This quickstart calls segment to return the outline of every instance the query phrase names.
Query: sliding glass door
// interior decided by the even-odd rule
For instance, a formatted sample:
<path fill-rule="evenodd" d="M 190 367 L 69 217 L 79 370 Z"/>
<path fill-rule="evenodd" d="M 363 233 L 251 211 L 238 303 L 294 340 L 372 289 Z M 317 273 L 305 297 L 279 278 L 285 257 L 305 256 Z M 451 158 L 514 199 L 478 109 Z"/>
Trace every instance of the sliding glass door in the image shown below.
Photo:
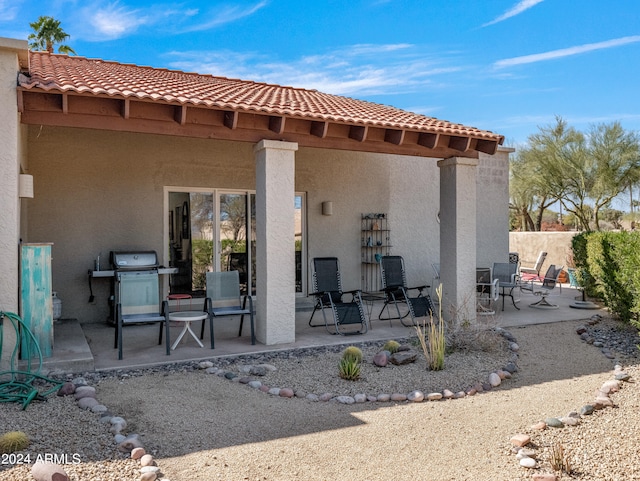
<path fill-rule="evenodd" d="M 169 255 L 169 266 L 177 268 L 179 272 L 170 275 L 170 294 L 187 294 L 193 297 L 204 297 L 206 292 L 206 273 L 212 271 L 238 270 L 242 290 L 255 296 L 256 273 L 255 194 L 251 192 L 181 188 L 166 188 Z M 295 243 L 294 247 L 295 263 L 295 293 L 303 293 L 306 288 L 305 284 L 306 272 L 303 253 L 304 237 L 304 195 L 295 194 Z"/>

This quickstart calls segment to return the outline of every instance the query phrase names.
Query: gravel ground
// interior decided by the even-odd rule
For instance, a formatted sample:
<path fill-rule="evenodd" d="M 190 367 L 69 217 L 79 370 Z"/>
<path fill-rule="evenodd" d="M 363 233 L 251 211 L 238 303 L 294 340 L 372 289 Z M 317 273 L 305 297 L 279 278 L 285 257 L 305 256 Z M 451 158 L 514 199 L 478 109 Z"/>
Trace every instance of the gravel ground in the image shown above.
<path fill-rule="evenodd" d="M 617 407 L 594 412 L 577 426 L 537 431 L 530 426 L 549 417 L 565 416 L 593 400 L 595 391 L 606 381 L 612 379 L 614 361 L 605 357 L 599 348 L 582 341 L 575 331 L 580 322 L 565 322 L 512 329 L 520 347 L 518 363 L 520 370 L 496 389 L 462 399 L 420 403 L 394 402 L 345 405 L 273 396 L 187 365 L 144 371 L 114 373 L 94 379 L 87 373 L 87 380 L 98 389 L 98 400 L 128 421 L 127 431 L 139 434 L 168 480 L 330 480 L 427 479 L 450 480 L 531 480 L 533 473 L 550 473 L 549 456 L 552 445 L 563 444 L 575 471 L 558 479 L 603 480 L 640 480 L 640 466 L 637 462 L 637 440 L 640 433 L 640 396 L 636 383 L 627 383 L 612 398 Z M 364 380 L 352 383 L 337 378 L 337 352 L 293 353 L 264 359 L 279 369 L 261 379 L 266 385 L 339 394 L 453 390 L 467 388 L 510 360 L 509 351 L 461 354 L 447 358 L 444 371 L 434 374 L 418 364 L 380 369 L 365 364 Z M 81 463 L 63 465 L 72 480 L 140 480 L 138 465 L 115 451 L 111 436 L 92 414 L 80 411 L 71 399 L 52 396 L 47 403 L 33 403 L 24 411 L 14 404 L 0 404 L 0 426 L 3 431 L 18 429 L 28 433 L 33 443 L 25 453 L 34 456 L 51 453 L 80 455 Z M 529 434 L 540 461 L 538 470 L 529 470 L 518 466 L 510 440 L 517 433 Z M 0 480 L 30 480 L 29 465 L 0 465 Z M 638 358 L 617 358 L 633 378 L 640 379 Z M 614 328 L 609 340 L 615 346 L 615 336 L 631 336 L 632 332 Z M 238 368 L 237 362 L 229 360 L 224 369 Z"/>

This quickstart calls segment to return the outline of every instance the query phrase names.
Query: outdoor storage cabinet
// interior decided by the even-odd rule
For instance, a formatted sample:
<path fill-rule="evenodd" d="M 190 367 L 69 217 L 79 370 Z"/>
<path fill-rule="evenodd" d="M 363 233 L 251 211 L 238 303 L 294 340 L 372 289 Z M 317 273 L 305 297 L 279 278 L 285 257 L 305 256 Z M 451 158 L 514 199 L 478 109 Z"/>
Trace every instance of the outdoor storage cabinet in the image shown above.
<path fill-rule="evenodd" d="M 53 329 L 53 307 L 52 298 L 51 243 L 25 243 L 20 245 L 20 314 L 25 325 L 33 334 L 43 357 L 48 357 L 52 356 L 54 334 Z M 36 357 L 36 348 L 33 342 L 29 341 L 27 337 L 22 335 L 21 358 L 26 359 L 28 352 L 30 357 Z"/>

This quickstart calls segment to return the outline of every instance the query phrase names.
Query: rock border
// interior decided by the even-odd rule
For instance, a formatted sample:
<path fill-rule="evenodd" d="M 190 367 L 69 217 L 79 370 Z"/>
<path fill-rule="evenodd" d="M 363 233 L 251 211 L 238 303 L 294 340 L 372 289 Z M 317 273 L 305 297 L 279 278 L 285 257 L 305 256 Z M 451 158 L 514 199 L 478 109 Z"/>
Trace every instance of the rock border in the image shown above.
<path fill-rule="evenodd" d="M 380 393 L 376 395 L 368 395 L 363 393 L 352 396 L 333 393 L 308 393 L 288 386 L 282 387 L 270 386 L 257 379 L 276 367 L 266 363 L 256 364 L 247 364 L 242 366 L 242 371 L 232 371 L 216 366 L 210 361 L 202 361 L 198 363 L 198 368 L 209 374 L 218 376 L 250 387 L 273 396 L 288 398 L 302 398 L 314 402 L 336 402 L 342 404 L 349 404 L 372 402 L 416 402 L 458 399 L 488 391 L 501 385 L 504 380 L 511 378 L 514 373 L 518 371 L 517 363 L 519 347 L 515 338 L 509 331 L 501 328 L 493 329 L 507 340 L 512 359 L 505 366 L 490 373 L 486 379 L 480 380 L 465 390 L 454 392 L 446 388 L 438 392 L 425 393 L 420 390 L 412 390 L 407 393 L 396 392 L 392 393 Z M 345 346 L 354 344 L 345 344 L 332 347 L 342 350 Z"/>
<path fill-rule="evenodd" d="M 107 425 L 114 438 L 118 451 L 129 454 L 132 459 L 139 461 L 140 471 L 140 481 L 155 481 L 159 479 L 169 481 L 165 478 L 159 478 L 162 474 L 161 469 L 157 464 L 153 455 L 146 453 L 139 435 L 135 433 L 122 434 L 126 432 L 127 423 L 125 419 L 110 412 L 107 407 L 97 400 L 95 387 L 89 386 L 84 377 L 76 377 L 70 381 L 66 381 L 58 391 L 57 396 L 72 396 L 80 409 L 89 410 L 97 415 L 100 423 Z M 35 481 L 70 481 L 69 476 L 60 465 L 54 463 L 36 462 L 31 469 L 31 474 Z"/>
<path fill-rule="evenodd" d="M 621 365 L 616 363 L 613 370 L 613 379 L 604 382 L 596 392 L 593 402 L 584 405 L 577 411 L 573 411 L 562 417 L 548 417 L 530 426 L 530 430 L 539 431 L 549 428 L 561 429 L 567 426 L 575 427 L 581 424 L 584 418 L 599 410 L 617 406 L 611 398 L 612 394 L 619 391 L 624 382 L 633 383 L 634 381 Z M 515 457 L 520 466 L 526 469 L 538 469 L 543 468 L 538 461 L 538 452 L 530 447 L 531 437 L 523 433 L 517 433 L 510 440 Z M 601 314 L 595 314 L 583 325 L 577 327 L 576 332 L 585 343 L 601 348 L 601 353 L 608 359 L 615 359 L 616 357 L 611 350 L 603 345 L 597 345 L 587 326 L 594 326 L 602 320 Z M 555 472 L 534 473 L 531 478 L 535 481 L 556 481 L 560 479 Z"/>

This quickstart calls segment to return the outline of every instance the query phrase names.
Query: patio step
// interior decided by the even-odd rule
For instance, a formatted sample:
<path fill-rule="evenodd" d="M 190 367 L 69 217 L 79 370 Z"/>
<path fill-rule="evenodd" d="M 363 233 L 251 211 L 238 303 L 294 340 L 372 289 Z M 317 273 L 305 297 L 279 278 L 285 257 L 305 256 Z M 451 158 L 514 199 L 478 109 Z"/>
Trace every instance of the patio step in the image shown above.
<path fill-rule="evenodd" d="M 54 323 L 54 340 L 52 357 L 44 358 L 41 374 L 46 375 L 65 373 L 80 373 L 88 371 L 94 371 L 94 359 L 78 319 L 62 319 Z M 20 366 L 23 366 L 24 362 L 20 361 Z"/>

